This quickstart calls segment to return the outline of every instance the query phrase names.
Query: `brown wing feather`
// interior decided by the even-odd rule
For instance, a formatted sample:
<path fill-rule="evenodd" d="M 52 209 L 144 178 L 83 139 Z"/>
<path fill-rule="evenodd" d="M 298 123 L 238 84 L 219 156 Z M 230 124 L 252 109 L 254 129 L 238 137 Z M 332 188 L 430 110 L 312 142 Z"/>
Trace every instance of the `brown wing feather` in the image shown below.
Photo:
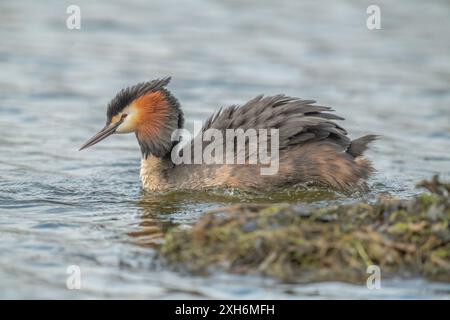
<path fill-rule="evenodd" d="M 260 174 L 260 167 L 242 165 L 230 166 L 226 165 L 206 166 L 199 165 L 191 166 L 178 165 L 173 173 L 174 181 L 183 181 L 188 186 L 193 185 L 207 187 L 222 186 L 251 189 L 257 189 L 273 187 L 282 187 L 305 183 L 334 188 L 340 190 L 363 190 L 367 187 L 365 181 L 373 170 L 370 162 L 361 156 L 368 144 L 373 140 L 375 136 L 365 136 L 352 142 L 348 137 L 346 130 L 331 120 L 344 120 L 339 116 L 333 114 L 330 107 L 314 105 L 315 101 L 311 100 L 303 100 L 282 95 L 268 97 L 258 96 L 241 106 L 234 105 L 221 109 L 207 120 L 203 126 L 202 133 L 211 128 L 223 131 L 229 129 L 279 129 L 280 139 L 280 159 L 278 174 L 265 176 Z M 201 137 L 199 134 L 192 142 Z"/>
<path fill-rule="evenodd" d="M 269 96 L 266 97 L 259 95 L 241 106 L 234 105 L 221 109 L 210 117 L 204 124 L 202 131 L 212 128 L 220 130 L 233 129 L 270 129 L 272 128 L 279 129 L 280 139 L 280 150 L 290 146 L 315 141 L 327 139 L 338 144 L 347 150 L 351 142 L 347 135 L 347 131 L 331 120 L 343 120 L 343 118 L 329 112 L 333 111 L 330 107 L 314 105 L 315 100 L 303 100 L 283 95 Z"/>

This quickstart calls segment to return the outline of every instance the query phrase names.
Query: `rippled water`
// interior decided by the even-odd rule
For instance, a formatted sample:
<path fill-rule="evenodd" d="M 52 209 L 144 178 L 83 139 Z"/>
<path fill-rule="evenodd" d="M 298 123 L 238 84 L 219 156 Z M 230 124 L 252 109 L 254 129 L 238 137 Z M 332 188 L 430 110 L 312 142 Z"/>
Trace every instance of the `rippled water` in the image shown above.
<path fill-rule="evenodd" d="M 368 154 L 378 170 L 371 182 L 371 197 L 386 192 L 404 198 L 415 195 L 414 182 L 436 173 L 450 179 L 450 19 L 450 4 L 446 1 L 425 2 L 421 1 L 377 1 L 382 11 L 382 30 L 369 31 L 365 26 L 367 2 L 361 1 L 266 1 L 198 1 L 127 1 L 125 6 L 117 1 L 75 1 L 82 9 L 82 30 L 68 30 L 65 25 L 67 1 L 13 1 L 0 4 L 0 298 L 355 298 L 424 298 L 449 297 L 450 285 L 428 282 L 420 279 L 384 281 L 382 291 L 372 292 L 361 286 L 338 283 L 287 285 L 268 279 L 217 274 L 210 277 L 194 277 L 165 270 L 153 260 L 153 249 L 169 226 L 193 223 L 205 209 L 237 201 L 261 201 L 261 196 L 256 198 L 220 194 L 176 193 L 165 195 L 144 194 L 140 188 L 139 175 L 140 152 L 134 136 L 114 136 L 86 152 L 77 152 L 78 147 L 104 124 L 106 103 L 121 87 L 170 74 L 174 79 L 169 87 L 180 100 L 190 121 L 203 119 L 220 106 L 243 102 L 260 93 L 272 94 L 281 93 L 318 100 L 320 104 L 332 106 L 347 119 L 345 125 L 353 138 L 369 132 L 384 135 Z M 66 267 L 79 264 L 82 272 L 82 290 L 67 290 Z M 301 197 L 294 193 L 271 201 L 315 201 L 314 196 Z"/>

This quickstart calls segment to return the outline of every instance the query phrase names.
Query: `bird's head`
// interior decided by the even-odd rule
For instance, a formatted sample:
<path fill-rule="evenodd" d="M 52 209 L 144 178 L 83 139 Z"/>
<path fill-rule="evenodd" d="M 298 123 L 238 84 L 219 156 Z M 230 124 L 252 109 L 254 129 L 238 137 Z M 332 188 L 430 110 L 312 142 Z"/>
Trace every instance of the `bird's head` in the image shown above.
<path fill-rule="evenodd" d="M 144 159 L 150 154 L 158 157 L 162 157 L 172 150 L 173 144 L 171 137 L 173 131 L 183 127 L 184 117 L 177 99 L 164 87 L 169 83 L 170 78 L 165 78 L 141 83 L 134 86 L 123 89 L 112 99 L 107 108 L 107 115 L 106 126 L 85 143 L 79 150 L 87 148 L 99 142 L 109 136 L 115 133 L 135 133 L 141 149 Z"/>

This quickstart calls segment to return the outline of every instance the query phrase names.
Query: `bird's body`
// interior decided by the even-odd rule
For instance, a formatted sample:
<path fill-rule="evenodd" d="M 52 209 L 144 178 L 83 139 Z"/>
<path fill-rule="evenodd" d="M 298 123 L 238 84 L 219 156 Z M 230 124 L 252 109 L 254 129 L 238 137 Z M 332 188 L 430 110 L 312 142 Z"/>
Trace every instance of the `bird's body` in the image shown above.
<path fill-rule="evenodd" d="M 205 189 L 221 187 L 228 188 L 266 190 L 274 188 L 283 188 L 300 184 L 313 185 L 340 190 L 361 190 L 366 188 L 366 180 L 373 170 L 368 160 L 362 156 L 368 144 L 377 137 L 370 135 L 351 141 L 347 136 L 347 132 L 332 120 L 344 120 L 331 112 L 329 107 L 312 105 L 316 101 L 293 98 L 282 95 L 264 97 L 260 95 L 241 106 L 232 106 L 222 109 L 207 120 L 197 138 L 201 138 L 209 130 L 226 135 L 227 130 L 255 130 L 258 139 L 264 130 L 277 129 L 278 167 L 275 174 L 261 174 L 261 168 L 267 164 L 251 162 L 250 139 L 243 140 L 246 152 L 243 163 L 214 164 L 177 162 L 173 160 L 173 149 L 176 144 L 171 138 L 174 130 L 183 128 L 184 120 L 179 103 L 165 87 L 170 79 L 164 79 L 140 84 L 121 91 L 109 104 L 107 125 L 100 133 L 86 143 L 82 148 L 89 146 L 101 140 L 112 131 L 120 133 L 135 132 L 142 151 L 141 178 L 144 189 L 155 191 L 165 191 L 177 189 Z M 190 149 L 191 154 L 195 153 L 194 140 L 182 150 Z M 202 147 L 207 142 L 201 141 Z M 230 142 L 224 139 L 222 143 Z"/>

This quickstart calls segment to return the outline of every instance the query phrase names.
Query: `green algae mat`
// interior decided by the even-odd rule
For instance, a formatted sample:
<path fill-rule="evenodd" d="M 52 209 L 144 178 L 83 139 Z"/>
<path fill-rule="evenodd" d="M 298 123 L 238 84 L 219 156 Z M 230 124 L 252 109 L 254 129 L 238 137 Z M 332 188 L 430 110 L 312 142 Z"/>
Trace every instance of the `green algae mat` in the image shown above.
<path fill-rule="evenodd" d="M 166 234 L 163 244 L 158 250 L 158 257 L 173 269 L 200 274 L 207 274 L 218 270 L 241 274 L 260 274 L 277 278 L 283 281 L 332 281 L 361 282 L 367 278 L 367 266 L 378 265 L 383 276 L 419 276 L 438 281 L 450 282 L 450 184 L 439 181 L 438 176 L 429 181 L 423 181 L 417 185 L 429 190 L 412 200 L 402 200 L 385 198 L 371 204 L 362 202 L 318 208 L 302 205 L 265 204 L 261 205 L 247 204 L 229 206 L 206 213 L 190 228 L 174 228 Z"/>

